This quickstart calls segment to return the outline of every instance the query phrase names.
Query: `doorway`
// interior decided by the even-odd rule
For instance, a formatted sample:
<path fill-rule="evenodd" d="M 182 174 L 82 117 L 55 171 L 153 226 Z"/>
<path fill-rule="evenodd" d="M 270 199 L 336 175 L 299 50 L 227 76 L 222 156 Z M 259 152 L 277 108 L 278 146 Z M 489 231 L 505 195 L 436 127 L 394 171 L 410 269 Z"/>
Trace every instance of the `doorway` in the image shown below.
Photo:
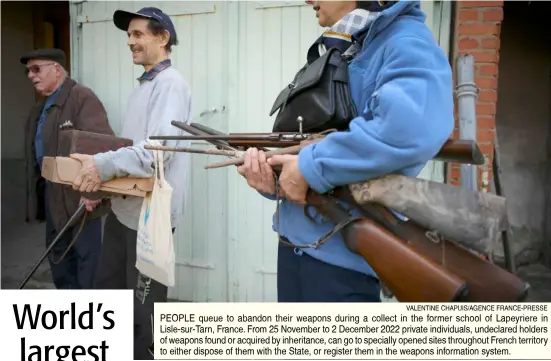
<path fill-rule="evenodd" d="M 70 55 L 70 32 L 69 5 L 68 1 L 34 1 L 28 2 L 4 1 L 0 3 L 2 31 L 1 40 L 2 61 L 1 68 L 1 90 L 2 94 L 1 105 L 2 128 L 1 137 L 1 160 L 2 214 L 1 218 L 2 274 L 2 288 L 16 288 L 18 282 L 45 250 L 44 239 L 44 224 L 29 225 L 25 221 L 25 206 L 26 192 L 24 150 L 24 125 L 31 108 L 38 99 L 33 87 L 25 75 L 23 66 L 19 61 L 21 55 L 33 49 L 44 47 L 58 47 L 65 51 L 69 63 Z M 40 268 L 35 277 L 39 277 L 48 268 L 43 264 L 44 269 Z M 44 278 L 50 278 L 47 273 Z"/>

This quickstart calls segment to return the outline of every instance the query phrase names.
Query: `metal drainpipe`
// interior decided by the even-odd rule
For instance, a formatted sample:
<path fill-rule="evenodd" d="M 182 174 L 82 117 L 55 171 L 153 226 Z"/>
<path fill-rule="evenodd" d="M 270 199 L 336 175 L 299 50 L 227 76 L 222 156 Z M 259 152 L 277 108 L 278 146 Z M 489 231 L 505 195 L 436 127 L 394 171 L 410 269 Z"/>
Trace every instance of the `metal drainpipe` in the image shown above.
<path fill-rule="evenodd" d="M 459 128 L 459 139 L 464 140 L 477 140 L 476 100 L 478 96 L 479 90 L 475 83 L 474 74 L 474 58 L 472 55 L 458 56 L 456 65 L 457 73 L 457 80 L 456 93 L 458 106 Z M 460 181 L 462 188 L 473 190 L 478 190 L 478 176 L 476 166 L 472 165 L 460 165 Z"/>

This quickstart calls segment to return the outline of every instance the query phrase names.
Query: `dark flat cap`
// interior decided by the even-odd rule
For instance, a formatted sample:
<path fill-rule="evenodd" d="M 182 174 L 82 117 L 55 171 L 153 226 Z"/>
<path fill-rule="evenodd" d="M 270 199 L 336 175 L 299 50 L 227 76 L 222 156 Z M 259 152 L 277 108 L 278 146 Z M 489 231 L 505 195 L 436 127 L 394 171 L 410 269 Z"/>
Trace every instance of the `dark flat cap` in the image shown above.
<path fill-rule="evenodd" d="M 37 49 L 29 52 L 25 54 L 19 59 L 22 64 L 27 64 L 28 61 L 32 59 L 44 59 L 51 60 L 58 63 L 62 66 L 65 67 L 66 60 L 66 56 L 63 50 L 54 48 L 45 48 L 41 49 Z"/>
<path fill-rule="evenodd" d="M 136 12 L 131 12 L 122 10 L 118 10 L 114 12 L 113 19 L 114 23 L 116 27 L 123 31 L 127 31 L 131 20 L 137 17 L 142 18 L 151 19 L 156 21 L 160 23 L 169 33 L 171 38 L 175 40 L 177 35 L 175 29 L 174 25 L 170 17 L 161 10 L 161 9 L 153 7 L 145 7 Z"/>

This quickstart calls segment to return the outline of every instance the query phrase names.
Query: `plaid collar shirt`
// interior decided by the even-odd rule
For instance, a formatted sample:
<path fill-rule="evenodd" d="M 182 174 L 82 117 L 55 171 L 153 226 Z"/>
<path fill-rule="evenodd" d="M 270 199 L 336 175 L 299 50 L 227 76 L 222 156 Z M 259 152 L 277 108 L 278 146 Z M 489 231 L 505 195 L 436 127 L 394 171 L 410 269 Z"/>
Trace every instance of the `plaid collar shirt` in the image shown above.
<path fill-rule="evenodd" d="M 137 79 L 140 83 L 146 80 L 152 81 L 159 73 L 171 66 L 171 61 L 170 59 L 166 59 L 164 60 L 157 64 L 151 69 L 149 71 L 145 72 Z"/>

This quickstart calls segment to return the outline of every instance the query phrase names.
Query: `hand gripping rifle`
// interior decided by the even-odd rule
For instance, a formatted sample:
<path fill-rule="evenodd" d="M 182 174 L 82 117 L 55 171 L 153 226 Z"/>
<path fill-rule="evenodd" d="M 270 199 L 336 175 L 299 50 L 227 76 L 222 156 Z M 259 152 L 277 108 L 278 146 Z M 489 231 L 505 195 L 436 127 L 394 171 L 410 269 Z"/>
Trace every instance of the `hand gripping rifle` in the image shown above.
<path fill-rule="evenodd" d="M 364 190 L 363 195 L 352 187 L 345 188 L 341 187 L 328 194 L 321 194 L 309 189 L 307 203 L 313 206 L 323 215 L 337 225 L 334 231 L 340 231 L 348 248 L 368 261 L 383 282 L 400 302 L 445 302 L 452 301 L 475 302 L 493 301 L 502 302 L 520 301 L 527 295 L 526 284 L 512 274 L 481 258 L 463 246 L 444 238 L 411 220 L 404 222 L 397 219 L 385 209 L 376 203 L 386 197 L 366 199 Z M 223 155 L 234 156 L 235 149 L 222 139 L 221 133 L 204 126 L 198 127 L 174 122 L 172 124 L 201 139 L 206 140 L 225 150 Z M 404 208 L 413 208 L 416 212 L 421 211 L 434 210 L 438 206 L 429 202 L 435 199 L 417 201 L 421 206 L 414 207 L 416 202 L 414 198 Z M 340 203 L 341 199 L 359 211 L 361 217 L 351 217 L 348 211 Z M 434 193 L 443 197 L 450 194 L 454 199 L 464 194 L 455 195 L 444 192 L 438 188 L 433 188 Z M 390 193 L 402 193 L 401 200 L 407 198 L 407 194 L 394 190 Z M 163 149 L 165 150 L 186 151 L 181 149 Z M 400 196 L 395 196 L 393 201 L 400 200 Z M 424 180 L 412 179 L 416 181 L 429 182 Z M 418 192 L 417 196 L 424 194 Z"/>

